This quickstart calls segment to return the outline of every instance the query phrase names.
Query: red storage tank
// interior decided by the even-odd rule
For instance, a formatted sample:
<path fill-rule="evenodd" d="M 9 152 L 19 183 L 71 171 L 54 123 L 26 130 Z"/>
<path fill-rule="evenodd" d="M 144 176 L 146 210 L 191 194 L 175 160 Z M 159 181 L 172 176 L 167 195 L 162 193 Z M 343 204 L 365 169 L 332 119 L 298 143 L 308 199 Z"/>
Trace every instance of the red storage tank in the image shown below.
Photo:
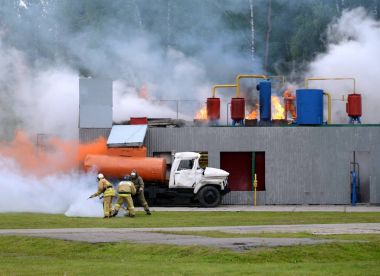
<path fill-rule="evenodd" d="M 207 98 L 207 116 L 209 120 L 219 120 L 220 118 L 220 98 Z"/>
<path fill-rule="evenodd" d="M 85 171 L 89 171 L 94 168 L 99 172 L 103 173 L 105 177 L 116 178 L 120 179 L 127 174 L 131 174 L 130 173 L 132 169 L 136 169 L 138 173 L 145 181 L 150 182 L 157 182 L 164 183 L 166 176 L 166 163 L 165 159 L 161 158 L 141 157 L 125 157 L 105 155 L 87 155 L 84 161 L 84 167 Z"/>
<path fill-rule="evenodd" d="M 244 120 L 245 116 L 245 99 L 243 98 L 232 98 L 231 103 L 231 116 L 232 120 L 237 121 L 239 121 Z"/>
<path fill-rule="evenodd" d="M 131 117 L 130 120 L 130 124 L 133 125 L 144 125 L 148 124 L 148 120 L 147 117 Z"/>
<path fill-rule="evenodd" d="M 361 94 L 349 94 L 348 96 L 348 100 L 346 104 L 346 111 L 349 117 L 361 117 L 362 115 L 362 111 Z"/>

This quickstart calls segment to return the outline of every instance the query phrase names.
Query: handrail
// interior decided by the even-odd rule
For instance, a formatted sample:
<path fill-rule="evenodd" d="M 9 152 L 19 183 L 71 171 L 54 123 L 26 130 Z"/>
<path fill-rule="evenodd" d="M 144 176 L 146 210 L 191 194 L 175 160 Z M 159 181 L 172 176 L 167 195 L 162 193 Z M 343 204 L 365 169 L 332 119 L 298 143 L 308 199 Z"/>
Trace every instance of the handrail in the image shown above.
<path fill-rule="evenodd" d="M 308 87 L 308 83 L 309 81 L 320 80 L 352 80 L 353 82 L 353 92 L 355 95 L 356 91 L 356 79 L 354 78 L 345 77 L 333 78 L 325 78 L 313 77 L 311 78 L 306 78 L 305 80 L 305 84 L 306 90 Z"/>
<path fill-rule="evenodd" d="M 240 79 L 245 78 L 253 78 L 268 79 L 268 77 L 264 75 L 256 75 L 244 74 L 240 74 L 242 75 L 237 75 L 236 80 L 236 97 L 239 97 L 240 95 Z"/>
<path fill-rule="evenodd" d="M 233 88 L 237 86 L 236 84 L 218 84 L 220 85 L 216 84 L 218 85 L 213 85 L 212 88 L 212 97 L 215 98 L 216 93 L 216 89 L 219 88 Z"/>
<path fill-rule="evenodd" d="M 328 115 L 327 124 L 331 124 L 331 94 L 325 91 L 324 90 L 324 95 L 326 95 L 328 99 Z"/>

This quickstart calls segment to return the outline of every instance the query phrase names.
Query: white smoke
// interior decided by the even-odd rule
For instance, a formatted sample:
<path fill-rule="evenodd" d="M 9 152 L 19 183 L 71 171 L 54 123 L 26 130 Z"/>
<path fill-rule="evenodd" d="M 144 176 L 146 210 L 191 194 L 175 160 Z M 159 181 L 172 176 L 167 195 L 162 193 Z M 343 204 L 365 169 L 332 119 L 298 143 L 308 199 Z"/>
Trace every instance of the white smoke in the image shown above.
<path fill-rule="evenodd" d="M 0 157 L 0 171 L 3 181 L 0 182 L 0 188 L 3 192 L 4 196 L 0 202 L 0 212 L 34 212 L 56 214 L 65 214 L 66 216 L 87 217 L 103 217 L 102 205 L 97 198 L 91 199 L 86 199 L 97 190 L 97 186 L 95 173 L 83 174 L 74 172 L 67 174 L 59 174 L 38 178 L 32 175 L 27 175 L 22 174 L 18 167 L 17 163 L 13 160 Z"/>
<path fill-rule="evenodd" d="M 356 92 L 362 94 L 362 105 L 363 111 L 362 122 L 367 123 L 380 123 L 380 117 L 378 114 L 378 104 L 380 101 L 380 94 L 379 90 L 380 84 L 380 63 L 378 58 L 380 46 L 380 23 L 376 21 L 362 8 L 356 8 L 356 9 L 344 11 L 341 17 L 330 25 L 328 31 L 328 38 L 329 44 L 326 53 L 318 55 L 316 59 L 310 65 L 308 76 L 315 77 L 354 77 L 356 80 Z M 345 102 L 339 100 L 342 96 L 353 92 L 353 86 L 351 81 L 334 81 L 328 82 L 309 83 L 311 87 L 321 88 L 331 92 L 334 99 L 333 104 L 333 122 L 340 123 L 347 123 L 348 119 L 345 110 Z"/>
<path fill-rule="evenodd" d="M 74 72 L 67 67 L 63 66 L 57 67 L 43 67 L 38 70 L 31 69 L 23 53 L 11 47 L 3 45 L 2 41 L 0 36 L 0 80 L 0 88 L 2 92 L 0 96 L 0 120 L 3 126 L 0 135 L 8 128 L 21 128 L 31 133 L 45 133 L 68 138 L 77 137 L 78 113 L 79 100 L 78 85 L 78 78 Z"/>

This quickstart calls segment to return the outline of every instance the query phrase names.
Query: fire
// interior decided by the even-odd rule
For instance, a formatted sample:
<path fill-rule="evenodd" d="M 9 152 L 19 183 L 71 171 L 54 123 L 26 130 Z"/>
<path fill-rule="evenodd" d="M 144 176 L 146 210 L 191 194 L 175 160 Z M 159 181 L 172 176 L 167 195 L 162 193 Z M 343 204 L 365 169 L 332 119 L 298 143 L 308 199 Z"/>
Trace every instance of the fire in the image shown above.
<path fill-rule="evenodd" d="M 246 115 L 245 119 L 257 119 L 258 114 L 258 110 L 259 106 L 257 103 L 256 105 L 252 107 L 251 112 L 247 115 Z"/>
<path fill-rule="evenodd" d="M 139 96 L 140 98 L 145 99 L 147 100 L 149 96 L 148 88 L 147 85 L 143 85 L 140 89 L 139 92 Z"/>
<path fill-rule="evenodd" d="M 197 110 L 197 112 L 194 118 L 194 119 L 201 120 L 206 120 L 207 118 L 207 106 L 202 107 L 198 112 Z"/>
<path fill-rule="evenodd" d="M 271 96 L 272 112 L 272 119 L 284 119 L 285 117 L 286 116 L 284 114 L 285 110 L 282 104 L 281 106 L 280 98 L 277 96 Z"/>

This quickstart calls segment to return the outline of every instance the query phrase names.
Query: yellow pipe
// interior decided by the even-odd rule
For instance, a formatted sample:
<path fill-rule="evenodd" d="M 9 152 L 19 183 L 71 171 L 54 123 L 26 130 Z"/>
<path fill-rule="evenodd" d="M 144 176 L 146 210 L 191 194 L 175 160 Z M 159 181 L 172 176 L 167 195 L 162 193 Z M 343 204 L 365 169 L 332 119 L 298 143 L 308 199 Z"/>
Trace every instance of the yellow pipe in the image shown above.
<path fill-rule="evenodd" d="M 256 206 L 256 191 L 258 182 L 257 180 L 257 176 L 258 175 L 254 174 L 254 180 L 253 184 L 254 190 L 254 206 Z"/>
<path fill-rule="evenodd" d="M 324 95 L 326 95 L 328 99 L 328 117 L 327 124 L 331 124 L 331 94 L 327 92 L 324 92 Z"/>
<path fill-rule="evenodd" d="M 215 98 L 216 93 L 216 89 L 219 88 L 232 88 L 236 87 L 236 84 L 218 84 L 220 85 L 216 85 L 212 86 L 212 97 Z"/>
<path fill-rule="evenodd" d="M 269 79 L 280 79 L 281 81 L 281 85 L 284 86 L 285 84 L 285 80 L 286 82 L 285 76 L 268 76 Z"/>
<path fill-rule="evenodd" d="M 236 80 L 236 97 L 239 97 L 240 95 L 240 79 L 245 78 L 255 78 L 264 79 L 268 79 L 268 77 L 264 75 L 247 75 L 243 74 L 241 75 L 237 75 Z"/>
<path fill-rule="evenodd" d="M 322 80 L 352 80 L 353 82 L 353 92 L 355 95 L 356 91 L 356 79 L 354 78 L 340 77 L 342 78 L 321 78 L 311 77 L 313 78 L 309 78 L 305 79 L 305 84 L 306 90 L 308 87 L 308 83 L 309 81 Z"/>

